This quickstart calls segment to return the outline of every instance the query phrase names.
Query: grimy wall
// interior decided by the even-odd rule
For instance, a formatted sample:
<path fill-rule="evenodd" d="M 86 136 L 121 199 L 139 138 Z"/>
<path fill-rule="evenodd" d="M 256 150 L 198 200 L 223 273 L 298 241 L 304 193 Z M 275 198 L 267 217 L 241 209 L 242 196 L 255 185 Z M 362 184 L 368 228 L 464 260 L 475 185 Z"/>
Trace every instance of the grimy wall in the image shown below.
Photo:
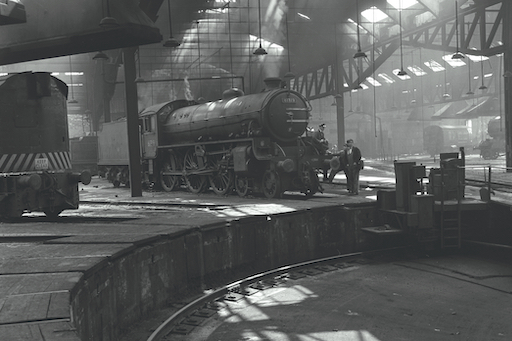
<path fill-rule="evenodd" d="M 318 258 L 403 245 L 414 241 L 409 237 L 376 236 L 363 231 L 364 227 L 378 226 L 382 224 L 377 203 L 369 203 L 318 208 L 267 216 L 248 217 L 230 222 L 197 227 L 171 235 L 157 236 L 128 248 L 86 272 L 71 294 L 71 302 L 73 321 L 82 340 L 117 340 L 127 328 L 150 312 L 189 295 L 193 296 L 205 289 L 218 287 L 246 276 L 282 266 Z M 491 202 L 487 211 L 465 211 L 462 220 L 463 249 L 473 252 L 481 251 L 497 255 L 507 254 L 509 260 L 512 246 L 495 248 L 493 244 L 512 239 L 512 229 L 510 225 L 512 213 L 509 205 Z"/>
<path fill-rule="evenodd" d="M 85 273 L 82 280 L 71 293 L 71 305 L 75 325 L 82 340 L 118 340 L 123 331 L 150 311 L 164 306 L 174 299 L 197 293 L 202 289 L 219 286 L 239 277 L 290 264 L 317 258 L 337 255 L 372 249 L 375 245 L 370 236 L 360 230 L 361 227 L 375 226 L 376 208 L 372 203 L 355 206 L 341 206 L 313 209 L 298 212 L 267 216 L 250 217 L 223 224 L 204 226 L 166 237 L 152 239 L 128 249 Z"/>

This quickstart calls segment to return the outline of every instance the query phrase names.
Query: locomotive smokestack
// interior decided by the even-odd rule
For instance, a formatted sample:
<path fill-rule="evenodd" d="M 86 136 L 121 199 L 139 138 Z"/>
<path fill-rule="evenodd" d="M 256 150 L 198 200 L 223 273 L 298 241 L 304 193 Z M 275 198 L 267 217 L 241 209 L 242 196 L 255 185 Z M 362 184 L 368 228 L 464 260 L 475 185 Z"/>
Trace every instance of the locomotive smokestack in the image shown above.
<path fill-rule="evenodd" d="M 269 77 L 264 80 L 265 88 L 265 90 L 277 89 L 282 87 L 282 79 L 277 77 Z"/>

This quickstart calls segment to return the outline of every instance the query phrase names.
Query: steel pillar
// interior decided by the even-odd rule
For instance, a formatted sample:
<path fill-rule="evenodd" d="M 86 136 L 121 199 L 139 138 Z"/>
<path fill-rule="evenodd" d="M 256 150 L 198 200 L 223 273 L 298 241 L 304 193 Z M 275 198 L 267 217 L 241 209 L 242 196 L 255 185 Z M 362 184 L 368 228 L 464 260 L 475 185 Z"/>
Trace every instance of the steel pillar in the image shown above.
<path fill-rule="evenodd" d="M 502 35 L 504 47 L 504 54 L 503 58 L 504 68 L 504 104 L 505 109 L 504 112 L 506 140 L 506 166 L 508 171 L 512 171 L 512 100 L 511 102 L 512 91 L 512 36 L 511 32 L 512 28 L 512 23 L 511 19 L 512 13 L 512 1 L 503 1 L 502 4 L 505 15 L 504 15 L 503 20 Z"/>
<path fill-rule="evenodd" d="M 123 48 L 123 55 L 125 78 L 126 110 L 127 120 L 129 159 L 130 187 L 132 197 L 138 197 L 142 196 L 142 180 L 141 173 L 142 171 L 141 162 L 139 134 L 138 111 L 138 102 L 137 87 L 135 82 L 136 76 L 135 54 L 137 47 Z"/>

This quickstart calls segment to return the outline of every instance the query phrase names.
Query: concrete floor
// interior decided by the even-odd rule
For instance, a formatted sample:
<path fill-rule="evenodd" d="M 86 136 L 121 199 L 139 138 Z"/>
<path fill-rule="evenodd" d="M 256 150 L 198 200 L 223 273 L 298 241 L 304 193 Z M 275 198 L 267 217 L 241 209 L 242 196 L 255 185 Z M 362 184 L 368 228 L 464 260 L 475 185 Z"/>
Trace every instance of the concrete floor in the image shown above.
<path fill-rule="evenodd" d="M 285 286 L 258 293 L 244 301 L 229 304 L 215 317 L 207 320 L 198 334 L 191 334 L 189 340 L 442 340 L 512 340 L 511 308 L 512 271 L 510 266 L 474 258 L 445 257 L 363 264 L 355 264 L 347 269 L 289 282 Z M 145 192 L 142 198 L 131 198 L 129 188 L 115 189 L 103 180 L 95 179 L 91 185 L 80 187 L 81 208 L 75 211 L 65 211 L 57 223 L 45 220 L 40 214 L 31 214 L 14 223 L 4 222 L 0 224 L 1 283 L 0 298 L 0 340 L 72 340 L 73 325 L 70 321 L 69 293 L 82 274 L 93 268 L 96 263 L 131 246 L 135 242 L 218 221 L 227 221 L 249 216 L 288 212 L 305 209 L 375 201 L 375 188 L 362 188 L 360 196 L 348 196 L 343 186 L 325 185 L 330 190 L 304 201 L 302 195 L 291 194 L 280 200 L 269 200 L 259 197 L 240 198 L 236 196 L 220 197 L 210 194 L 195 195 L 180 191 L 172 193 Z M 393 183 L 393 175 L 386 171 L 376 171 L 369 165 L 362 179 L 368 183 Z M 169 340 L 186 338 L 179 335 L 169 335 Z M 152 326 L 140 331 L 148 337 Z M 133 331 L 131 340 L 143 340 Z"/>
<path fill-rule="evenodd" d="M 462 255 L 449 255 L 386 261 L 372 260 L 366 264 L 355 262 L 345 269 L 289 281 L 279 286 L 256 293 L 237 302 L 224 301 L 223 306 L 216 316 L 209 319 L 187 336 L 168 334 L 166 340 L 209 341 L 227 340 L 312 341 L 358 341 L 413 340 L 417 341 L 448 340 L 512 340 L 512 267 L 505 262 Z"/>

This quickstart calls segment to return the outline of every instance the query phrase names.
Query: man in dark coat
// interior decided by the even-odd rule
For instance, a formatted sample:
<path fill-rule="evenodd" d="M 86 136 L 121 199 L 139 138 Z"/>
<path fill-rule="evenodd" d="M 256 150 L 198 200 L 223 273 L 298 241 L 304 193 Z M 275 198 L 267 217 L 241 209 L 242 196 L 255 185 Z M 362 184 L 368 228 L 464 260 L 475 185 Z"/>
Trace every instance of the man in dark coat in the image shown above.
<path fill-rule="evenodd" d="M 342 155 L 342 160 L 345 165 L 345 172 L 347 179 L 347 188 L 350 194 L 357 195 L 359 190 L 359 173 L 361 169 L 362 164 L 361 159 L 362 157 L 360 149 L 354 146 L 353 145 L 353 139 L 349 139 L 347 142 L 347 146 L 344 151 Z"/>
<path fill-rule="evenodd" d="M 331 169 L 329 176 L 329 181 L 331 184 L 337 172 L 343 170 L 345 173 L 347 181 L 347 188 L 350 194 L 358 195 L 359 187 L 359 173 L 362 167 L 362 157 L 360 149 L 354 146 L 353 145 L 353 139 L 349 139 L 345 145 L 343 150 L 340 154 L 339 158 L 339 162 L 340 166 L 336 169 Z"/>
<path fill-rule="evenodd" d="M 328 145 L 328 141 L 326 140 L 324 132 L 326 124 L 324 123 L 323 123 L 319 125 L 318 130 L 314 132 L 313 137 L 313 138 L 315 142 L 318 147 L 319 151 L 321 154 L 325 154 L 326 150 L 329 148 Z"/>
<path fill-rule="evenodd" d="M 328 146 L 328 141 L 326 140 L 324 132 L 326 124 L 322 123 L 321 125 L 320 123 L 318 130 L 314 132 L 313 136 L 313 140 L 315 148 L 318 150 L 319 154 L 324 155 L 325 155 L 329 147 Z M 325 167 L 322 169 L 323 173 L 323 181 L 327 181 L 328 176 L 328 167 Z"/>

